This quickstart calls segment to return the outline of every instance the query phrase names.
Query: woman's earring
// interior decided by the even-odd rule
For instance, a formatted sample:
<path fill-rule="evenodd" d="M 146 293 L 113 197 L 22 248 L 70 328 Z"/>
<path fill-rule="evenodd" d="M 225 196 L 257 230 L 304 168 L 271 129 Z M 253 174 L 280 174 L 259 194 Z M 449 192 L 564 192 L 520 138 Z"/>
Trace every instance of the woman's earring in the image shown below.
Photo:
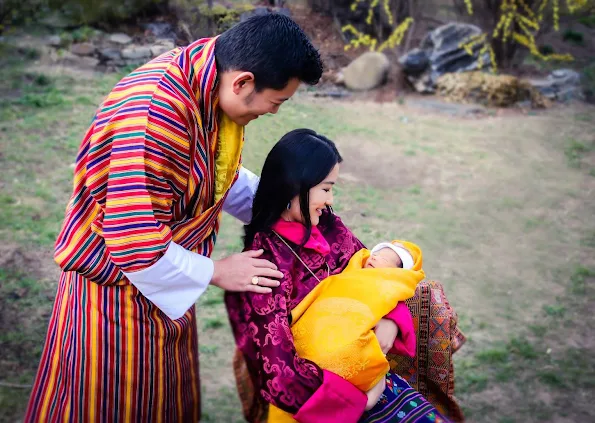
<path fill-rule="evenodd" d="M 291 202 L 288 202 L 287 206 L 287 210 L 290 210 L 291 208 Z"/>

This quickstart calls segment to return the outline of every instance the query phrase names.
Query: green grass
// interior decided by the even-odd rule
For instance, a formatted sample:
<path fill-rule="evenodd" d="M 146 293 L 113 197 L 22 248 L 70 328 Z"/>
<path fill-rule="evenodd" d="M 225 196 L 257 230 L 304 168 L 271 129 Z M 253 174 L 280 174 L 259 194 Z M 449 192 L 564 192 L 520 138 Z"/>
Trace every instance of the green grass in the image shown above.
<path fill-rule="evenodd" d="M 592 352 L 584 347 L 576 347 L 571 344 L 581 343 L 590 331 L 590 324 L 583 320 L 593 302 L 594 287 L 587 284 L 594 281 L 595 271 L 578 265 L 572 273 L 564 294 L 557 300 L 565 305 L 544 306 L 545 317 L 541 316 L 538 324 L 529 324 L 526 330 L 520 329 L 517 335 L 510 338 L 506 345 L 499 343 L 490 348 L 479 351 L 474 357 L 459 361 L 458 374 L 460 382 L 458 391 L 475 399 L 470 412 L 474 416 L 492 408 L 488 394 L 483 398 L 479 398 L 478 392 L 486 391 L 497 387 L 499 392 L 506 390 L 512 396 L 523 396 L 523 402 L 517 403 L 513 413 L 504 408 L 504 414 L 511 414 L 510 418 L 515 419 L 529 414 L 536 418 L 532 413 L 540 409 L 541 420 L 554 422 L 563 417 L 572 415 L 572 411 L 557 405 L 565 393 L 575 399 L 585 414 L 570 421 L 586 421 L 591 419 L 585 415 L 591 415 L 590 404 L 582 393 L 587 392 L 595 386 L 595 362 L 592 358 Z M 586 287 L 578 296 L 574 286 L 577 280 L 581 280 Z M 541 398 L 551 398 L 546 402 L 542 402 Z"/>
<path fill-rule="evenodd" d="M 213 329 L 217 329 L 222 327 L 225 326 L 225 321 L 220 318 L 209 318 L 204 321 L 204 325 L 203 326 L 205 330 Z"/>
<path fill-rule="evenodd" d="M 415 241 L 423 250 L 426 276 L 441 280 L 469 341 L 455 356 L 457 392 L 473 422 L 542 421 L 553 422 L 570 412 L 570 421 L 592 421 L 592 407 L 582 394 L 593 388 L 594 351 L 590 351 L 588 318 L 592 313 L 595 266 L 594 178 L 589 174 L 593 149 L 590 143 L 595 127 L 592 109 L 555 109 L 536 116 L 493 116 L 475 121 L 417 112 L 398 104 L 345 103 L 297 97 L 286 104 L 276 116 L 261 117 L 247 128 L 244 164 L 259 174 L 267 152 L 285 132 L 307 126 L 335 140 L 345 160 L 335 195 L 335 210 L 366 244 L 397 238 Z M 39 53 L 0 45 L 0 269 L 0 320 L 12 327 L 0 336 L 0 380 L 28 385 L 36 369 L 57 280 L 50 253 L 72 188 L 72 165 L 80 142 L 98 104 L 116 82 L 120 75 L 81 75 L 31 65 Z M 240 421 L 241 415 L 230 364 L 235 349 L 220 290 L 211 286 L 197 304 L 203 397 L 204 421 Z M 241 250 L 241 224 L 224 215 L 215 259 Z M 0 421 L 18 421 L 29 391 L 0 388 L 0 409 L 9 410 Z M 6 261 L 5 254 L 18 250 L 16 258 Z M 561 405 L 573 400 L 572 408 Z"/>
<path fill-rule="evenodd" d="M 565 150 L 565 154 L 567 158 L 569 165 L 573 167 L 580 167 L 582 162 L 583 155 L 593 150 L 593 146 L 573 139 L 570 139 L 567 144 Z"/>

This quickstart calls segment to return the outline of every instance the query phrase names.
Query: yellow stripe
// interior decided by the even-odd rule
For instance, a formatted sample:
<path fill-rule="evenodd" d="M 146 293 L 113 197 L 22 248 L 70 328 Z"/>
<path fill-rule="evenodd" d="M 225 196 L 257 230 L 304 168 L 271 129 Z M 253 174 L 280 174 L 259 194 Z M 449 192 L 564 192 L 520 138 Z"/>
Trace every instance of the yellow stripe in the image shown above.
<path fill-rule="evenodd" d="M 188 339 L 189 342 L 186 343 L 187 349 L 187 356 L 189 357 L 189 361 L 191 376 L 191 382 L 192 396 L 193 404 L 199 404 L 200 398 L 196 388 L 196 383 L 193 382 L 196 381 L 200 378 L 195 371 L 195 363 L 194 365 L 196 351 L 193 351 L 192 347 L 192 343 L 191 339 Z M 196 314 L 191 312 L 188 319 L 196 320 Z M 199 421 L 200 416 L 193 414 L 193 421 Z M 194 413 L 197 413 L 197 407 L 194 407 Z M 196 344 L 198 347 L 198 338 Z M 197 338 L 199 336 L 196 334 Z"/>
<path fill-rule="evenodd" d="M 169 101 L 173 103 L 177 106 L 179 110 L 186 111 L 188 108 L 184 103 L 176 98 L 169 95 L 165 95 L 165 93 L 161 92 L 160 94 L 164 97 Z M 201 121 L 200 119 L 200 115 L 196 112 L 199 110 L 193 107 L 194 113 L 195 111 L 195 118 L 197 118 L 198 126 L 202 127 Z"/>
<path fill-rule="evenodd" d="M 119 237 L 111 237 L 106 239 L 105 242 L 108 247 L 113 247 L 118 246 L 124 244 L 136 242 L 141 241 L 153 240 L 162 241 L 164 236 L 159 233 L 150 233 L 148 234 L 132 236 L 128 236 L 124 235 Z"/>
<path fill-rule="evenodd" d="M 169 63 L 162 63 L 148 62 L 141 67 L 140 66 L 139 71 L 156 70 L 165 69 L 168 65 L 169 67 Z"/>
<path fill-rule="evenodd" d="M 154 397 L 156 399 L 157 403 L 155 410 L 163 410 L 165 396 L 164 387 L 164 383 L 165 375 L 164 371 L 163 352 L 165 350 L 164 343 L 165 338 L 164 333 L 164 329 L 162 320 L 158 315 L 158 308 L 153 307 L 150 319 L 155 322 L 157 336 L 152 337 L 157 340 L 157 344 L 155 347 L 153 360 L 154 360 L 157 355 L 159 358 L 157 365 L 157 369 L 159 369 L 159 377 L 157 383 L 157 391 Z M 157 418 L 157 422 L 160 423 L 163 421 L 163 413 L 156 412 Z"/>
<path fill-rule="evenodd" d="M 183 401 L 182 383 L 180 383 L 182 379 L 180 353 L 179 348 L 181 340 L 181 336 L 180 335 L 182 331 L 181 324 L 174 320 L 173 323 L 175 328 L 176 338 L 174 342 L 175 345 L 174 350 L 174 361 L 176 376 L 176 395 L 176 399 L 178 415 L 178 420 L 181 420 L 183 416 L 183 406 L 182 399 Z"/>
<path fill-rule="evenodd" d="M 90 344 L 91 348 L 90 355 L 90 361 L 88 364 L 88 369 L 90 369 L 89 405 L 89 421 L 95 421 L 95 404 L 97 393 L 96 385 L 98 370 L 97 353 L 97 349 L 99 346 L 97 333 L 98 331 L 98 300 L 99 286 L 94 283 L 87 283 L 87 291 L 90 313 L 91 326 L 90 329 Z M 104 344 L 107 340 L 103 340 Z"/>
<path fill-rule="evenodd" d="M 203 212 L 193 221 L 192 225 L 183 226 L 177 228 L 176 232 L 172 234 L 174 241 L 179 241 L 183 239 L 187 233 L 193 231 L 197 227 L 201 225 L 209 216 L 209 212 Z"/>
<path fill-rule="evenodd" d="M 68 396 L 67 402 L 65 406 L 63 418 L 63 423 L 65 423 L 69 422 L 70 412 L 72 401 L 71 396 Z"/>
<path fill-rule="evenodd" d="M 139 117 L 127 117 L 124 119 L 117 120 L 108 122 L 102 129 L 98 134 L 106 134 L 104 133 L 109 132 L 120 129 L 126 130 L 124 132 L 134 131 L 128 127 L 132 126 L 144 126 L 147 120 L 146 116 L 141 116 Z"/>
<path fill-rule="evenodd" d="M 169 131 L 163 127 L 159 125 L 153 124 L 149 122 L 147 124 L 147 129 L 153 131 L 162 135 L 168 139 L 174 141 L 185 149 L 188 149 L 190 144 L 189 139 L 187 138 L 180 137 Z"/>
<path fill-rule="evenodd" d="M 110 208 L 121 205 L 144 204 L 152 204 L 161 205 L 167 207 L 171 206 L 171 199 L 160 198 L 156 197 L 151 197 L 147 196 L 139 196 L 114 199 L 110 199 L 106 204 L 106 208 Z"/>
<path fill-rule="evenodd" d="M 136 157 L 132 156 L 134 157 L 126 157 L 114 159 L 113 158 L 110 162 L 110 167 L 112 168 L 120 166 L 133 165 L 135 164 L 144 167 L 146 158 L 140 156 Z"/>
<path fill-rule="evenodd" d="M 107 102 L 113 102 L 117 103 L 120 100 L 128 96 L 136 94 L 140 95 L 145 92 L 153 92 L 156 88 L 156 84 L 145 84 L 141 85 L 137 85 L 121 91 L 112 91 L 108 96 L 104 104 L 105 106 Z M 110 107 L 108 104 L 106 107 Z"/>
<path fill-rule="evenodd" d="M 115 168 L 122 166 L 139 165 L 144 169 L 145 167 L 149 167 L 156 170 L 160 172 L 164 172 L 169 170 L 168 167 L 164 166 L 160 163 L 154 160 L 149 159 L 145 157 L 129 157 L 127 158 L 113 159 L 110 164 L 110 170 L 115 172 L 113 176 L 117 177 L 118 176 L 117 172 Z M 125 172 L 129 170 L 121 170 Z"/>
<path fill-rule="evenodd" d="M 171 169 L 172 168 L 165 167 L 160 163 L 150 159 L 140 157 L 142 158 L 130 158 L 116 159 L 111 162 L 108 170 L 111 174 L 113 172 L 112 178 L 117 179 L 119 171 L 124 172 L 129 170 L 119 170 L 116 168 L 125 166 L 136 165 L 136 171 L 140 170 L 151 169 L 157 171 L 157 173 L 162 173 L 168 176 L 175 178 L 175 180 L 181 184 L 186 184 L 186 178 Z M 138 165 L 142 165 L 142 169 L 139 169 Z"/>
<path fill-rule="evenodd" d="M 85 167 L 82 167 L 80 171 L 74 174 L 74 183 L 75 187 L 84 179 L 85 175 Z"/>
<path fill-rule="evenodd" d="M 61 342 L 63 335 L 66 310 L 67 309 L 69 293 L 70 277 L 65 275 L 65 285 L 63 294 L 60 303 L 60 312 L 58 320 L 58 325 L 50 371 L 48 377 L 48 383 L 42 403 L 39 422 L 43 422 L 47 420 L 47 415 L 49 402 L 54 393 L 55 380 L 57 376 L 56 372 L 59 365 L 60 358 L 62 357 L 61 350 L 63 346 Z"/>
<path fill-rule="evenodd" d="M 75 245 L 79 242 L 83 235 L 88 236 L 87 231 L 96 217 L 97 213 L 100 208 L 97 204 L 94 211 L 88 215 L 86 220 L 81 223 L 81 225 L 73 235 L 72 240 L 67 243 L 68 247 L 66 248 L 60 253 L 55 255 L 55 260 L 59 263 L 66 259 L 72 252 L 75 248 L 79 248 Z"/>
<path fill-rule="evenodd" d="M 168 74 L 173 74 L 178 77 L 181 78 L 183 78 L 183 76 L 180 68 L 176 66 L 172 66 L 169 70 Z"/>
<path fill-rule="evenodd" d="M 126 354 L 127 368 L 125 373 L 126 377 L 125 384 L 125 422 L 131 422 L 132 404 L 132 387 L 134 383 L 134 374 L 132 374 L 133 364 L 133 351 L 138 351 L 138 347 L 135 348 L 134 343 L 134 330 L 135 332 L 133 314 L 134 305 L 132 295 L 133 294 L 132 289 L 125 289 L 126 298 L 122 305 L 125 307 L 126 314 L 125 315 L 125 327 L 127 338 L 127 347 Z"/>
<path fill-rule="evenodd" d="M 109 173 L 110 168 L 109 166 L 105 166 L 96 172 L 91 174 L 87 179 L 87 186 L 95 184 L 98 180 L 102 179 L 105 175 Z"/>

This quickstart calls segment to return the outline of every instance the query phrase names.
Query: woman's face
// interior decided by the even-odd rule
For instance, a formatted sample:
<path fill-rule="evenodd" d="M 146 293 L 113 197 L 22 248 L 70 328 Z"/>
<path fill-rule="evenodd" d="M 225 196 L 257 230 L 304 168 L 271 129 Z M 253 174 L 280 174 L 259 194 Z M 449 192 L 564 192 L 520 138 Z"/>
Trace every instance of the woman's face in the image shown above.
<path fill-rule="evenodd" d="M 339 175 L 339 164 L 336 164 L 329 174 L 323 180 L 321 183 L 310 189 L 309 194 L 309 214 L 312 225 L 315 226 L 319 223 L 319 219 L 322 214 L 322 211 L 328 206 L 332 206 L 333 202 L 333 187 L 336 182 Z M 290 209 L 285 211 L 282 217 L 288 221 L 295 221 L 305 223 L 303 220 L 298 195 L 291 200 L 291 205 Z"/>

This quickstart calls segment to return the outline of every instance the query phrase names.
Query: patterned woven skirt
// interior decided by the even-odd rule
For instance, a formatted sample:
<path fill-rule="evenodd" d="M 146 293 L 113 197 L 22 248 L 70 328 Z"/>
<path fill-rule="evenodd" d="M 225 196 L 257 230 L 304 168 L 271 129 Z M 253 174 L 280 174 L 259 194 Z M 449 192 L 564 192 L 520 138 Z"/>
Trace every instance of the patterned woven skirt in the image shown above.
<path fill-rule="evenodd" d="M 390 422 L 401 423 L 447 423 L 448 421 L 420 394 L 416 391 L 403 379 L 399 376 L 389 372 L 386 376 L 386 387 L 378 403 L 370 411 L 366 412 L 359 423 L 386 423 Z"/>
<path fill-rule="evenodd" d="M 73 272 L 62 273 L 37 376 L 24 422 L 64 422 L 197 422 L 200 417 L 200 385 L 199 380 L 197 331 L 194 306 L 182 318 L 172 321 L 148 301 L 131 285 L 100 286 Z"/>

